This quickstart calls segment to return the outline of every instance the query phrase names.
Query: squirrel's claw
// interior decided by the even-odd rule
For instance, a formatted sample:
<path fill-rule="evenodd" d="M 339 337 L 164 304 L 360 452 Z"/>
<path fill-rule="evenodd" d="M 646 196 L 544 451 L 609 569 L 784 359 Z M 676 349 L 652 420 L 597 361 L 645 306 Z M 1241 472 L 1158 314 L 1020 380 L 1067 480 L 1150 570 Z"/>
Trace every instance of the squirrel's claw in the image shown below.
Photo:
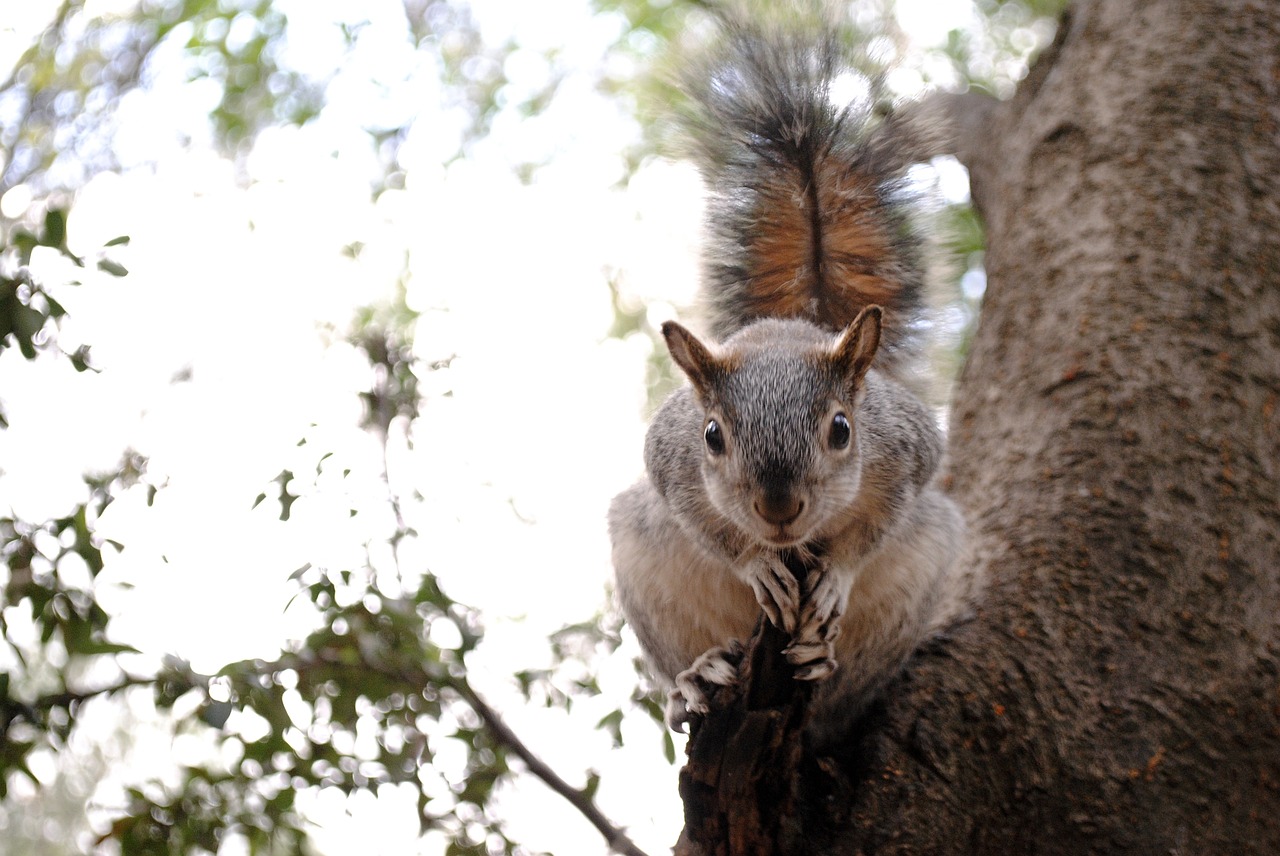
<path fill-rule="evenodd" d="M 684 726 L 692 720 L 693 715 L 689 709 L 687 702 L 680 690 L 673 687 L 668 693 L 664 713 L 664 719 L 667 727 L 674 731 L 685 733 L 689 730 Z"/>
<path fill-rule="evenodd" d="M 783 563 L 777 555 L 765 553 L 753 559 L 748 568 L 748 580 L 762 609 L 773 625 L 782 629 L 789 634 L 794 634 L 798 624 L 801 601 L 800 586 L 794 575 Z"/>
<path fill-rule="evenodd" d="M 797 667 L 793 677 L 797 680 L 816 681 L 824 680 L 836 671 L 837 663 L 834 656 L 834 645 L 829 641 L 824 640 L 815 642 L 795 642 L 784 650 L 787 661 Z"/>
<path fill-rule="evenodd" d="M 815 626 L 820 627 L 824 638 L 835 639 L 834 633 L 838 633 L 838 619 L 844 614 L 852 581 L 845 579 L 845 575 L 828 572 L 822 567 L 809 572 L 806 581 L 806 596 L 801 611 L 800 634 Z"/>
<path fill-rule="evenodd" d="M 807 594 L 800 612 L 799 626 L 793 636 L 793 641 L 784 651 L 787 661 L 797 667 L 796 680 L 824 680 L 836 670 L 834 642 L 840 633 L 839 620 L 847 603 L 849 584 L 842 575 L 831 573 L 821 568 L 810 572 L 806 581 Z"/>
<path fill-rule="evenodd" d="M 740 642 L 732 640 L 727 647 L 715 647 L 703 653 L 686 669 L 675 677 L 675 687 L 669 691 L 665 713 L 665 718 L 669 727 L 677 731 L 685 731 L 684 725 L 697 716 L 705 715 L 709 710 L 708 697 L 712 686 L 729 686 L 738 680 L 738 666 L 742 659 L 744 650 Z"/>
<path fill-rule="evenodd" d="M 814 681 L 821 681 L 831 676 L 836 670 L 837 664 L 833 657 L 827 656 L 819 660 L 797 669 L 794 675 L 795 680 Z"/>

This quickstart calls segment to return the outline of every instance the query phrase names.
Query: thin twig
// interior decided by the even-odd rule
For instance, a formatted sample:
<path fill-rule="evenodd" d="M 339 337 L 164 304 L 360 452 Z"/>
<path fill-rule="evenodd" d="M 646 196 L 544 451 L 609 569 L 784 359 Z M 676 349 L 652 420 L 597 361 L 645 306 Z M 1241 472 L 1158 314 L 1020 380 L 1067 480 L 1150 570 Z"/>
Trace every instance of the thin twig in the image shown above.
<path fill-rule="evenodd" d="M 481 718 L 494 736 L 521 759 L 527 769 L 565 799 L 599 830 L 613 851 L 628 856 L 646 856 L 631 840 L 624 831 L 613 825 L 581 790 L 573 787 L 531 751 L 510 728 L 496 711 L 492 708 L 464 681 L 460 681 L 452 686 Z"/>
<path fill-rule="evenodd" d="M 93 698 L 114 694 L 133 687 L 154 685 L 157 679 L 128 676 L 115 683 L 98 689 L 80 692 L 66 691 L 38 697 L 30 703 L 24 703 L 9 698 L 8 703 L 7 719 L 1 723 L 0 734 L 16 720 L 23 719 L 37 725 L 43 716 L 54 708 L 68 708 Z"/>

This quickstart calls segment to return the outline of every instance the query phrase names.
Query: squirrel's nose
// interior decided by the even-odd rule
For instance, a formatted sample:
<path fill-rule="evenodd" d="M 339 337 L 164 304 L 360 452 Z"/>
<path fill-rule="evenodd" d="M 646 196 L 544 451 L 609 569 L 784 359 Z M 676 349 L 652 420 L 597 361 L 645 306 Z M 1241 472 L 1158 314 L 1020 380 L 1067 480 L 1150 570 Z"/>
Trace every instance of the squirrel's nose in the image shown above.
<path fill-rule="evenodd" d="M 804 509 L 803 499 L 789 492 L 781 494 L 766 494 L 755 501 L 754 508 L 757 514 L 768 523 L 779 526 L 785 526 L 796 520 Z"/>

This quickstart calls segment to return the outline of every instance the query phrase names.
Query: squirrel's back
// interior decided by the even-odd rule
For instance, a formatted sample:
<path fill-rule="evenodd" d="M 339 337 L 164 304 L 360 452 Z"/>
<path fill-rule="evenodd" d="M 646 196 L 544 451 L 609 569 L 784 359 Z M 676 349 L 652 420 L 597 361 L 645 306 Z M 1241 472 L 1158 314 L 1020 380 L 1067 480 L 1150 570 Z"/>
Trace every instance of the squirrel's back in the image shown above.
<path fill-rule="evenodd" d="M 727 15 L 722 21 L 724 39 L 717 50 L 683 75 L 682 87 L 692 102 L 681 118 L 681 134 L 689 142 L 710 192 L 708 242 L 704 255 L 704 283 L 714 336 L 720 340 L 762 317 L 804 318 L 834 332 L 843 329 L 869 304 L 885 308 L 884 331 L 877 366 L 892 371 L 913 354 L 911 324 L 920 318 L 923 286 L 919 244 L 910 228 L 903 174 L 919 154 L 894 117 L 876 115 L 873 82 L 850 66 L 838 29 L 747 25 Z"/>

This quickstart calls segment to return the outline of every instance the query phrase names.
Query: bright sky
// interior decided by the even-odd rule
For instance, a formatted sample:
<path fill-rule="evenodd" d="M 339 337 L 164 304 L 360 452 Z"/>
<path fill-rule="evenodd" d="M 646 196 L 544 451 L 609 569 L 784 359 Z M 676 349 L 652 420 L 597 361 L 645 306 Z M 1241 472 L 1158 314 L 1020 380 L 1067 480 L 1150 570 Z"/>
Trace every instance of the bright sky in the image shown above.
<path fill-rule="evenodd" d="M 104 577 L 136 586 L 103 599 L 117 614 L 116 634 L 154 656 L 176 651 L 207 671 L 239 658 L 270 655 L 306 626 L 284 607 L 295 590 L 286 577 L 305 562 L 334 567 L 360 565 L 362 541 L 387 532 L 377 515 L 348 516 L 348 507 L 380 504 L 378 448 L 356 425 L 366 370 L 357 354 L 324 330 L 344 330 L 356 307 L 389 295 L 408 254 L 408 303 L 423 314 L 416 346 L 424 362 L 456 355 L 449 369 L 424 377 L 426 400 L 412 452 L 397 443 L 391 460 L 398 486 L 427 496 L 411 522 L 425 535 L 412 561 L 437 573 L 450 595 L 483 610 L 487 643 L 471 663 L 475 680 L 532 746 L 572 782 L 590 767 L 603 773 L 600 806 L 652 853 L 666 852 L 681 825 L 674 770 L 661 759 L 658 729 L 640 717 L 627 726 L 628 747 L 615 753 L 593 724 L 631 693 L 630 646 L 605 677 L 606 698 L 579 705 L 574 718 L 525 707 L 508 685 L 513 670 L 543 664 L 549 631 L 592 615 L 604 604 L 610 570 L 604 516 L 610 497 L 640 474 L 647 339 L 607 340 L 612 315 L 605 280 L 610 271 L 661 320 L 692 299 L 701 189 L 688 167 L 656 162 L 620 191 L 621 152 L 635 134 L 630 120 L 591 81 L 618 22 L 591 16 L 586 0 L 484 0 L 473 5 L 490 44 L 514 38 L 532 50 L 514 57 L 508 73 L 535 88 L 545 72 L 535 52 L 557 46 L 570 73 L 552 110 L 533 122 L 504 117 L 469 161 L 440 166 L 454 142 L 457 118 L 441 110 L 434 73 L 399 37 L 400 2 L 291 2 L 289 63 L 303 70 L 330 68 L 341 54 L 334 20 L 374 22 L 331 86 L 324 117 L 302 129 L 268 130 L 255 145 L 248 188 L 203 143 L 209 92 L 168 75 L 124 103 L 118 145 L 126 170 L 92 179 L 75 205 L 69 236 L 73 249 L 87 254 L 120 233 L 134 240 L 118 257 L 131 271 L 127 278 L 90 277 L 82 288 L 53 290 L 71 313 L 62 330 L 64 347 L 90 342 L 100 374 L 76 374 L 63 360 L 0 360 L 0 391 L 13 427 L 0 433 L 0 509 L 34 520 L 59 515 L 81 495 L 81 473 L 114 466 L 127 446 L 150 456 L 149 478 L 165 483 L 151 510 L 135 496 L 110 508 L 98 532 L 127 546 Z M 439 853 L 439 842 L 417 843 L 411 797 L 403 793 L 363 802 L 351 817 L 326 801 L 318 841 L 332 853 Z M 512 838 L 560 854 L 603 852 L 597 833 L 536 781 L 524 775 L 503 799 Z M 372 116 L 397 121 L 422 111 L 403 155 L 412 167 L 405 188 L 369 202 L 368 181 L 374 166 L 363 130 Z M 902 16 L 932 42 L 968 22 L 968 4 L 899 0 Z M 0 29 L 0 64 L 7 66 L 56 3 L 18 3 Z M 284 467 L 299 474 L 292 520 L 282 525 L 272 502 L 250 506 Z M 529 186 L 513 178 L 513 163 L 553 158 Z M 157 770 L 174 749 L 158 735 L 143 744 Z M 337 452 L 316 486 L 309 481 L 321 453 Z M 45 259 L 37 268 L 53 285 L 67 272 Z M 353 240 L 366 245 L 357 262 L 340 253 Z M 342 488 L 332 474 L 345 466 L 354 472 Z"/>

